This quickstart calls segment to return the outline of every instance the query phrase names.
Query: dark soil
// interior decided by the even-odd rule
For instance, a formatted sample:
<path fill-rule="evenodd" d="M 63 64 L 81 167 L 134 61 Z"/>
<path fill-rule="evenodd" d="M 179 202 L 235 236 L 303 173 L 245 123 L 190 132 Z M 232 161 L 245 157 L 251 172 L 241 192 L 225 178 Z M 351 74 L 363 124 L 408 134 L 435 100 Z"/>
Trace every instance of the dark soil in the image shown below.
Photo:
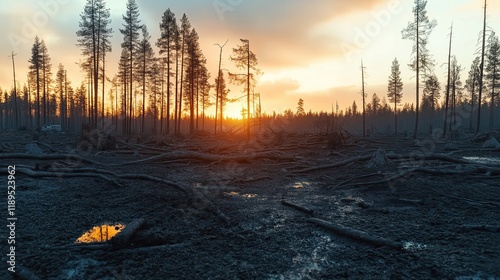
<path fill-rule="evenodd" d="M 117 179 L 124 187 L 117 187 L 104 180 L 91 178 L 34 178 L 21 174 L 16 175 L 16 267 L 21 266 L 42 279 L 403 279 L 500 279 L 500 183 L 499 176 L 494 174 L 440 175 L 413 173 L 391 183 L 347 186 L 341 182 L 371 174 L 351 183 L 378 181 L 412 167 L 445 168 L 452 170 L 467 170 L 468 166 L 441 161 L 396 159 L 385 165 L 368 168 L 366 161 L 353 162 L 344 166 L 305 173 L 296 172 L 301 169 L 328 164 L 356 156 L 373 154 L 378 148 L 383 148 L 388 154 L 417 155 L 424 153 L 444 153 L 445 142 L 428 140 L 424 147 L 415 147 L 413 141 L 400 138 L 383 138 L 357 141 L 349 139 L 347 145 L 332 152 L 327 149 L 327 138 L 313 135 L 287 135 L 280 144 L 262 136 L 252 140 L 196 137 L 171 139 L 141 144 L 159 149 L 155 151 L 129 147 L 119 144 L 119 149 L 101 152 L 90 151 L 84 156 L 90 159 L 111 164 L 139 160 L 171 150 L 185 150 L 229 156 L 248 156 L 260 151 L 270 151 L 291 157 L 296 160 L 263 159 L 204 162 L 197 160 L 166 160 L 121 166 L 80 164 L 74 168 L 92 167 L 124 174 L 147 174 L 165 179 L 193 189 L 194 193 L 186 194 L 170 186 L 145 180 Z M 106 223 L 128 223 L 137 218 L 145 218 L 148 224 L 135 235 L 128 247 L 115 250 L 87 249 L 72 245 L 80 235 L 94 226 Z M 315 217 L 405 244 L 402 250 L 377 246 L 340 235 L 307 222 L 311 215 L 281 204 L 282 199 L 313 209 Z M 32 141 L 28 132 L 0 133 L 0 153 L 24 152 L 24 145 Z M 498 150 L 480 150 L 481 145 L 465 140 L 455 140 L 459 150 L 451 157 L 476 156 L 499 159 Z M 66 153 L 77 147 L 78 137 L 64 134 L 48 134 L 40 137 L 40 141 Z M 0 165 L 4 171 L 7 165 L 46 169 L 57 162 L 38 160 L 2 159 Z M 1 226 L 1 279 L 13 278 L 13 274 L 7 271 L 6 226 Z M 230 220 L 225 223 L 214 211 L 214 206 Z M 1 200 L 1 208 L 6 210 L 6 195 Z M 469 225 L 489 227 L 470 230 Z M 7 174 L 1 172 L 5 186 Z M 47 147 L 39 147 L 49 154 Z"/>

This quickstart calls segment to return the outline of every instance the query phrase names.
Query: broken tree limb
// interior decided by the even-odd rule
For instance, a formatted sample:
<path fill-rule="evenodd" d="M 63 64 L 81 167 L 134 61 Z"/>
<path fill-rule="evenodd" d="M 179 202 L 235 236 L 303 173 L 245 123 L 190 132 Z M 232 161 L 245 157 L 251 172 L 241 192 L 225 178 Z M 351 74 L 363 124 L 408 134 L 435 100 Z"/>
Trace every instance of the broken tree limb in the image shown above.
<path fill-rule="evenodd" d="M 327 169 L 339 167 L 358 161 L 366 161 L 371 159 L 373 155 L 366 155 L 362 156 L 358 156 L 347 159 L 330 164 L 319 166 L 307 168 L 300 170 L 295 171 L 292 173 L 308 173 L 313 171 L 317 171 Z"/>
<path fill-rule="evenodd" d="M 360 176 L 346 180 L 340 183 L 333 187 L 331 188 L 334 189 L 335 189 L 345 185 L 353 181 L 362 179 L 377 176 L 384 176 L 384 174 L 382 173 L 371 173 L 373 174 L 368 174 Z"/>
<path fill-rule="evenodd" d="M 281 200 L 281 204 L 288 206 L 289 206 L 296 209 L 311 215 L 314 213 L 314 210 L 311 209 L 285 200 Z"/>
<path fill-rule="evenodd" d="M 434 175 L 471 175 L 484 174 L 484 176 L 496 176 L 500 175 L 500 168 L 492 168 L 479 165 L 474 165 L 473 168 L 468 171 L 456 170 L 432 169 L 426 168 L 414 168 L 406 170 L 381 180 L 367 182 L 363 182 L 347 184 L 340 184 L 334 187 L 336 188 L 345 187 L 350 187 L 367 186 L 383 184 L 393 182 L 397 180 L 413 173 L 422 173 Z M 345 183 L 353 180 L 349 180 L 342 183 Z M 384 174 L 388 176 L 390 175 Z"/>
<path fill-rule="evenodd" d="M 432 160 L 448 162 L 457 164 L 461 164 L 476 165 L 491 168 L 500 168 L 500 164 L 479 164 L 475 162 L 468 160 L 460 158 L 456 158 L 452 157 L 442 154 L 424 154 L 420 155 L 388 155 L 383 159 L 390 160 L 399 160 L 422 161 Z M 325 165 L 317 166 L 295 171 L 292 173 L 305 173 L 344 166 L 357 161 L 367 161 L 372 159 L 373 155 L 362 155 Z"/>
<path fill-rule="evenodd" d="M 138 231 L 146 224 L 146 222 L 144 218 L 138 218 L 140 219 L 135 219 L 133 220 L 125 226 L 125 228 L 116 235 L 109 241 L 111 244 L 111 249 L 114 250 L 126 247 L 129 245 L 131 239 L 136 233 Z"/>
<path fill-rule="evenodd" d="M 235 156 L 228 156 L 213 154 L 207 154 L 199 152 L 189 151 L 173 151 L 171 152 L 158 155 L 139 160 L 115 164 L 108 164 L 111 166 L 119 166 L 143 163 L 149 162 L 153 162 L 163 160 L 185 160 L 198 161 L 207 163 L 222 162 L 230 162 L 232 161 L 242 163 L 251 163 L 256 160 L 260 160 L 264 159 L 280 161 L 294 161 L 298 158 L 292 156 L 288 156 L 273 152 L 252 153 Z"/>
<path fill-rule="evenodd" d="M 350 228 L 337 224 L 332 223 L 327 221 L 315 218 L 310 218 L 306 220 L 309 222 L 330 230 L 336 233 L 356 240 L 365 242 L 373 245 L 380 246 L 386 246 L 394 249 L 401 250 L 403 249 L 403 243 L 372 235 L 362 231 Z"/>

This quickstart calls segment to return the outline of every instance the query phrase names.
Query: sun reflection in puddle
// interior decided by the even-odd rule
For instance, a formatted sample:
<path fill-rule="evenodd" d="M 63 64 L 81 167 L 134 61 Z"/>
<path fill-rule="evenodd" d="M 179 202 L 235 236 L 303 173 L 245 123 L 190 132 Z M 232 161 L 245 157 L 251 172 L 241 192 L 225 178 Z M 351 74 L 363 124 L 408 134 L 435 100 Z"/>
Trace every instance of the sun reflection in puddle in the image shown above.
<path fill-rule="evenodd" d="M 292 187 L 296 189 L 301 189 L 311 185 L 311 182 L 303 181 L 305 182 L 299 181 L 297 181 L 297 183 L 296 181 Z"/>
<path fill-rule="evenodd" d="M 241 194 L 238 192 L 232 191 L 230 192 L 224 192 L 225 195 L 232 196 L 240 196 L 246 198 L 256 198 L 257 196 L 257 194 Z"/>
<path fill-rule="evenodd" d="M 93 243 L 106 242 L 109 240 L 125 228 L 125 226 L 121 224 L 110 225 L 108 224 L 104 224 L 100 226 L 95 226 L 91 229 L 80 236 L 74 243 Z"/>

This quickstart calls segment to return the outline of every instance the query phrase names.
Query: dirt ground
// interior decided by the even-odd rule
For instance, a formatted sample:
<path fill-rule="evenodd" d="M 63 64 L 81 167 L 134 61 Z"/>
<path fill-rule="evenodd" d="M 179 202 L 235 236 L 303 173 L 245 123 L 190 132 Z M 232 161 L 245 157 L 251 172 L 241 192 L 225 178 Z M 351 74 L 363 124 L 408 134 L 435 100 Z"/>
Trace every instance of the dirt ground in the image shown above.
<path fill-rule="evenodd" d="M 191 191 L 183 192 L 169 184 L 143 179 L 115 178 L 121 187 L 96 177 L 35 177 L 16 172 L 16 267 L 45 279 L 500 279 L 500 182 L 497 170 L 500 166 L 498 149 L 481 149 L 481 144 L 463 140 L 436 141 L 422 137 L 420 146 L 410 139 L 391 137 L 350 140 L 342 148 L 328 149 L 328 138 L 315 135 L 287 135 L 278 141 L 271 136 L 255 137 L 250 141 L 235 137 L 231 140 L 222 137 L 203 140 L 203 136 L 166 139 L 139 140 L 134 138 L 118 143 L 119 149 L 100 152 L 93 150 L 82 151 L 77 135 L 46 134 L 38 141 L 51 146 L 38 145 L 44 154 L 67 154 L 75 152 L 102 165 L 78 162 L 60 173 L 95 173 L 95 169 L 116 174 L 146 174 L 168 180 Z M 125 224 L 142 217 L 147 222 L 133 237 L 128 246 L 113 250 L 73 244 L 77 238 L 92 227 L 104 223 Z M 404 244 L 400 250 L 344 236 L 309 222 L 311 216 Z M 2 182 L 7 182 L 6 166 L 49 172 L 67 160 L 0 158 Z M 0 155 L 26 153 L 25 145 L 33 141 L 29 132 L 0 132 Z M 7 227 L 1 226 L 1 279 L 11 279 L 14 275 L 7 271 Z M 423 154 L 442 155 L 461 160 L 468 156 L 488 158 L 490 162 L 473 164 L 419 157 Z M 362 157 L 374 154 L 381 147 L 391 160 L 384 164 L 372 166 Z M 449 173 L 411 172 L 392 181 L 387 178 L 412 168 L 454 171 Z M 315 213 L 309 214 L 282 204 L 282 199 L 309 208 Z M 194 153 L 137 162 L 142 159 L 177 151 Z M 307 168 L 322 166 L 358 158 L 341 166 L 308 171 Z M 483 173 L 469 171 L 478 165 L 492 167 Z M 1 208 L 7 210 L 5 195 L 1 200 Z M 451 154 L 448 145 L 455 142 Z M 115 165 L 135 161 L 133 164 Z"/>

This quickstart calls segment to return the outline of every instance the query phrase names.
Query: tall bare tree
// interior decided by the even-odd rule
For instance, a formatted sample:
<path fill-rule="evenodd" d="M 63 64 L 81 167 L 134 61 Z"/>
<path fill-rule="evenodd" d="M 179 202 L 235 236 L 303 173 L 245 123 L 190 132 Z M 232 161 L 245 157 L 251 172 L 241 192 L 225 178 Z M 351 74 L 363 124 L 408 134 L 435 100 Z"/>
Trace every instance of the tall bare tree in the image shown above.
<path fill-rule="evenodd" d="M 13 90 L 14 104 L 15 110 L 14 108 L 15 114 L 15 127 L 16 129 L 19 125 L 18 108 L 18 101 L 17 90 L 15 64 L 15 57 L 16 55 L 13 51 L 10 57 L 11 57 L 12 60 L 13 76 Z"/>
<path fill-rule="evenodd" d="M 219 93 L 221 77 L 220 76 L 222 72 L 221 70 L 222 61 L 222 57 L 223 49 L 229 40 L 229 39 L 222 45 L 218 44 L 220 43 L 215 44 L 219 47 L 220 51 L 219 52 L 219 57 L 218 70 L 217 72 L 219 76 L 218 77 L 216 80 L 217 81 L 216 86 L 216 95 L 215 93 L 216 98 L 215 105 L 216 105 L 215 112 L 215 120 L 214 133 L 216 136 L 217 132 L 217 117 L 218 113 L 219 99 L 220 93 Z"/>
<path fill-rule="evenodd" d="M 191 134 L 195 132 L 195 105 L 197 101 L 196 91 L 198 80 L 197 78 L 201 63 L 203 62 L 200 48 L 199 43 L 199 38 L 198 33 L 193 28 L 189 35 L 186 39 L 187 50 L 186 73 L 186 81 L 185 85 L 186 89 L 186 95 L 185 99 L 189 107 L 190 121 L 190 128 L 189 130 Z"/>
<path fill-rule="evenodd" d="M 366 75 L 365 70 L 366 72 L 366 68 L 363 64 L 363 62 L 361 59 L 361 64 L 362 84 L 362 92 L 361 90 L 362 98 L 362 109 L 363 133 L 363 137 L 366 137 L 366 111 L 365 113 L 366 105 L 366 99 L 367 95 L 365 92 L 365 79 Z"/>
<path fill-rule="evenodd" d="M 181 24 L 179 32 L 180 37 L 178 38 L 180 45 L 180 73 L 179 71 L 180 77 L 179 98 L 178 103 L 179 101 L 178 108 L 178 113 L 177 122 L 178 120 L 177 129 L 177 133 L 180 133 L 181 122 L 182 118 L 182 108 L 183 96 L 184 80 L 184 76 L 185 56 L 187 48 L 187 43 L 190 35 L 191 29 L 191 23 L 185 13 L 181 19 Z"/>
<path fill-rule="evenodd" d="M 173 61 L 174 51 L 176 48 L 176 39 L 178 31 L 178 27 L 176 21 L 175 14 L 169 9 L 167 9 L 162 16 L 162 20 L 160 24 L 160 28 L 161 34 L 156 44 L 160 48 L 159 54 L 164 56 L 165 60 L 166 72 L 166 88 L 167 92 L 166 103 L 166 116 L 167 114 L 166 129 L 168 135 L 170 132 L 170 117 L 171 111 L 170 107 L 171 101 L 170 103 L 172 92 L 172 84 L 171 79 L 173 75 L 173 69 L 172 65 Z M 161 106 L 162 110 L 163 110 L 163 105 Z M 163 117 L 163 111 L 162 113 L 162 119 Z"/>
<path fill-rule="evenodd" d="M 78 41 L 77 45 L 82 49 L 82 55 L 88 58 L 90 62 L 88 65 L 93 87 L 92 106 L 92 113 L 90 117 L 92 127 L 97 127 L 98 117 L 98 98 L 100 69 L 102 69 L 103 82 L 102 97 L 104 97 L 105 61 L 105 53 L 111 51 L 110 37 L 113 31 L 109 26 L 111 22 L 109 9 L 107 8 L 104 0 L 87 0 L 83 11 L 80 15 L 79 29 L 76 33 L 78 37 Z M 100 66 L 101 59 L 103 61 L 102 68 Z"/>
<path fill-rule="evenodd" d="M 481 120 L 482 97 L 484 81 L 485 56 L 486 52 L 486 40 L 487 18 L 487 0 L 485 0 L 484 3 L 483 27 L 482 36 L 481 58 L 480 68 L 479 87 L 478 99 L 477 128 L 476 133 L 479 133 L 480 130 Z"/>
<path fill-rule="evenodd" d="M 127 79 L 128 85 L 128 115 L 129 119 L 127 125 L 126 132 L 130 133 L 132 129 L 133 109 L 132 103 L 132 99 L 134 91 L 133 85 L 134 79 L 134 67 L 135 63 L 134 56 L 136 52 L 138 45 L 140 33 L 142 26 L 139 19 L 139 10 L 135 0 L 128 0 L 126 6 L 126 11 L 123 17 L 124 22 L 123 29 L 120 29 L 121 34 L 124 36 L 124 40 L 120 46 L 125 50 L 128 56 L 126 64 L 128 68 Z"/>
<path fill-rule="evenodd" d="M 414 139 L 416 139 L 418 131 L 419 117 L 420 108 L 419 107 L 419 88 L 421 75 L 425 76 L 426 73 L 430 73 L 434 64 L 427 48 L 428 39 L 430 34 L 436 25 L 437 24 L 435 20 L 429 20 L 426 9 L 427 0 L 414 0 L 413 14 L 414 18 L 413 22 L 409 22 L 408 26 L 402 30 L 402 38 L 413 41 L 413 52 L 414 56 L 413 61 L 409 64 L 410 68 L 416 72 L 416 117 L 414 133 Z"/>

